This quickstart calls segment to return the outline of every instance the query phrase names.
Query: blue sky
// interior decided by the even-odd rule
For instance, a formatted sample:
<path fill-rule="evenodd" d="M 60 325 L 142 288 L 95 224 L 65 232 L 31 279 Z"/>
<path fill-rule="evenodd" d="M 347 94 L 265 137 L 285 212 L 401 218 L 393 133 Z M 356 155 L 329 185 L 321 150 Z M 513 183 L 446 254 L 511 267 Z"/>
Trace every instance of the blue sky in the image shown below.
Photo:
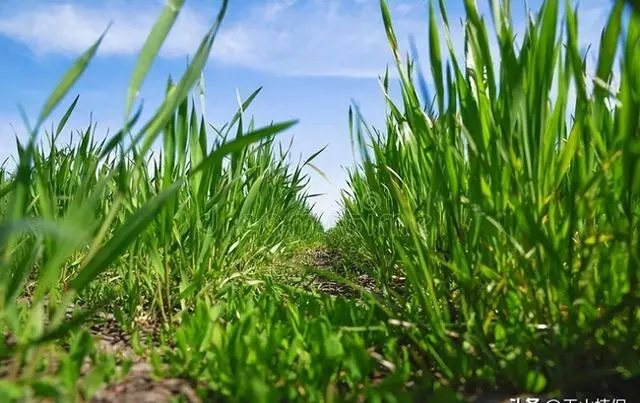
<path fill-rule="evenodd" d="M 327 150 L 315 161 L 330 181 L 311 171 L 311 193 L 325 193 L 317 201 L 316 212 L 324 214 L 325 223 L 333 223 L 338 207 L 339 189 L 344 185 L 345 167 L 353 165 L 348 129 L 347 112 L 352 100 L 358 104 L 368 121 L 380 127 L 384 120 L 384 102 L 377 78 L 390 61 L 390 54 L 381 20 L 378 0 L 231 0 L 228 14 L 215 44 L 205 74 L 207 94 L 207 119 L 218 125 L 231 117 L 237 107 L 236 89 L 244 98 L 261 85 L 264 89 L 249 110 L 259 125 L 295 118 L 301 122 L 281 139 L 294 135 L 294 155 L 308 155 L 328 144 Z M 18 103 L 24 106 L 29 116 L 34 118 L 48 93 L 75 58 L 95 40 L 109 23 L 113 24 L 96 58 L 63 105 L 68 105 L 76 94 L 80 94 L 80 102 L 69 124 L 71 128 L 85 128 L 91 112 L 102 134 L 109 126 L 113 132 L 121 122 L 127 85 L 136 56 L 163 4 L 161 0 L 5 0 L 0 5 L 0 84 L 0 159 L 14 152 L 14 129 L 21 138 L 23 130 L 17 107 Z M 168 76 L 177 77 L 185 66 L 187 55 L 192 54 L 216 14 L 219 1 L 187 0 L 178 20 L 141 91 L 146 113 L 153 111 L 163 94 Z M 420 0 L 388 0 L 397 34 L 405 50 L 409 35 L 415 36 L 422 59 L 426 61 L 427 2 Z M 611 3 L 599 0 L 581 0 L 580 27 L 582 44 L 597 44 Z M 463 0 L 448 0 L 450 21 L 459 21 L 463 16 Z M 514 25 L 522 26 L 525 20 L 524 1 L 512 0 Z M 457 24 L 452 30 L 454 45 L 462 50 L 462 31 Z M 479 0 L 480 8 L 489 23 L 488 1 Z M 541 1 L 530 0 L 529 7 L 536 11 Z M 59 108 L 52 118 L 55 122 L 65 110 Z"/>

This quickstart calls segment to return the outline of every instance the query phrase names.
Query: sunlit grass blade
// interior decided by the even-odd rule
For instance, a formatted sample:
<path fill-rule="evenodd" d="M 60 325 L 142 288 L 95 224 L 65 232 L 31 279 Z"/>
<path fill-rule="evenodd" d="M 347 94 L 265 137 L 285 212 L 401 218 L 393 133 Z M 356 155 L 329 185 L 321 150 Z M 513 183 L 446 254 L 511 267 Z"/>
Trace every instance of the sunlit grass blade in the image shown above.
<path fill-rule="evenodd" d="M 67 71 L 46 100 L 40 112 L 35 128 L 36 131 L 77 81 L 86 69 L 96 53 L 101 43 L 110 28 L 108 26 L 101 35 L 73 64 Z"/>
<path fill-rule="evenodd" d="M 182 183 L 178 182 L 157 195 L 133 215 L 126 220 L 122 227 L 114 235 L 95 255 L 81 270 L 75 278 L 70 283 L 70 288 L 78 292 L 83 289 L 104 270 L 108 269 L 110 264 L 116 260 L 120 254 L 135 238 L 139 236 L 154 219 L 168 201 L 173 197 Z"/>
<path fill-rule="evenodd" d="M 438 101 L 438 109 L 439 113 L 444 113 L 444 87 L 442 69 L 442 59 L 440 49 L 439 33 L 433 4 L 433 0 L 429 0 L 429 40 L 430 62 L 432 73 L 434 79 Z M 430 100 L 426 100 L 425 101 L 430 102 Z"/>
<path fill-rule="evenodd" d="M 48 330 L 40 336 L 30 341 L 30 345 L 38 345 L 42 344 L 63 338 L 66 335 L 73 330 L 78 328 L 87 322 L 95 313 L 96 309 L 92 309 L 86 310 L 74 315 L 69 319 L 64 321 L 54 328 Z"/>
<path fill-rule="evenodd" d="M 138 145 L 139 141 L 144 137 L 144 141 L 140 149 L 140 155 L 145 156 L 148 151 L 160 132 L 172 115 L 174 111 L 184 100 L 200 75 L 209 56 L 214 41 L 226 12 L 228 0 L 223 0 L 221 7 L 214 23 L 206 35 L 202 40 L 191 62 L 184 73 L 181 78 L 169 91 L 166 98 L 152 119 L 142 128 L 137 136 L 133 140 L 128 150 L 131 150 Z"/>
<path fill-rule="evenodd" d="M 73 112 L 76 106 L 79 99 L 80 95 L 77 95 L 59 122 L 55 131 L 54 138 L 58 136 L 62 131 L 66 125 L 68 121 L 69 118 Z"/>
<path fill-rule="evenodd" d="M 129 134 L 130 128 L 134 127 L 141 115 L 143 109 L 143 105 L 141 104 L 137 111 L 131 119 L 126 123 L 125 127 L 120 130 L 114 135 L 113 135 L 102 149 L 99 158 L 101 159 L 105 157 L 111 153 L 115 148 L 122 144 L 122 140 L 124 139 L 125 135 Z"/>
<path fill-rule="evenodd" d="M 127 97 L 125 105 L 125 121 L 129 118 L 135 98 L 147 75 L 153 62 L 158 54 L 183 6 L 185 0 L 167 0 L 166 4 L 151 30 L 139 55 L 131 77 L 127 93 Z"/>
<path fill-rule="evenodd" d="M 299 122 L 296 120 L 271 125 L 243 135 L 242 137 L 226 142 L 216 149 L 212 153 L 205 157 L 201 163 L 190 170 L 189 175 L 192 175 L 217 163 L 225 156 L 235 151 L 241 150 L 245 147 L 262 139 L 276 134 L 286 130 Z"/>

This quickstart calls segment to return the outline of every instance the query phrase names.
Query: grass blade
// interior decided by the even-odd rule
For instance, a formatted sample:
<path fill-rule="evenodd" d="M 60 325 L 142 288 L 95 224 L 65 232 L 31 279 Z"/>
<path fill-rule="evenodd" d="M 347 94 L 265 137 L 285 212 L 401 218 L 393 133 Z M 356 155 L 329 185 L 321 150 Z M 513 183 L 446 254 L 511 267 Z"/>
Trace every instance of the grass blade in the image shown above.
<path fill-rule="evenodd" d="M 74 63 L 71 67 L 64 75 L 47 99 L 39 115 L 37 123 L 34 131 L 38 132 L 38 129 L 46 119 L 84 72 L 95 55 L 101 43 L 108 31 L 110 26 L 109 25 L 92 46 L 83 53 Z"/>
<path fill-rule="evenodd" d="M 156 217 L 165 205 L 175 194 L 178 190 L 182 182 L 180 181 L 167 188 L 147 203 L 133 215 L 129 217 L 122 227 L 95 255 L 82 269 L 74 279 L 70 282 L 70 288 L 78 292 L 83 289 L 102 272 L 108 268 L 110 264 L 114 262 L 132 241 L 142 233 L 146 228 Z"/>
<path fill-rule="evenodd" d="M 156 21 L 140 53 L 129 84 L 125 106 L 125 120 L 127 120 L 132 109 L 135 98 L 147 75 L 162 45 L 165 41 L 181 10 L 184 4 L 185 0 L 168 0 L 161 14 Z"/>

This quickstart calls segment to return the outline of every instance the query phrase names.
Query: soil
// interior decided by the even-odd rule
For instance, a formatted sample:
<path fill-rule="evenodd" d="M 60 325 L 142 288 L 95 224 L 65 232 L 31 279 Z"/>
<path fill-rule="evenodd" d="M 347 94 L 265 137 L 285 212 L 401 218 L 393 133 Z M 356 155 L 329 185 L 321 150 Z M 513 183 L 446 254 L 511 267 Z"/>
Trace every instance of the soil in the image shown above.
<path fill-rule="evenodd" d="M 168 403 L 173 401 L 178 397 L 182 397 L 182 401 L 188 403 L 197 403 L 201 402 L 191 382 L 183 379 L 173 378 L 159 379 L 153 375 L 153 368 L 143 356 L 137 354 L 131 344 L 131 335 L 122 329 L 113 314 L 97 313 L 89 330 L 99 351 L 114 356 L 119 364 L 117 370 L 121 371 L 123 362 L 129 361 L 133 364 L 123 379 L 104 386 L 94 394 L 89 402 L 93 403 Z M 140 329 L 140 343 L 146 343 L 149 339 L 153 340 L 159 329 L 154 322 L 146 320 L 137 320 L 137 324 Z M 0 378 L 6 377 L 11 367 L 11 361 L 0 362 Z M 88 357 L 81 368 L 81 375 L 87 375 L 91 369 L 91 363 Z M 51 373 L 55 373 L 58 367 L 56 362 L 47 369 Z M 75 306 L 71 305 L 66 312 L 66 317 L 70 318 Z M 31 299 L 27 297 L 20 302 L 30 305 Z M 11 336 L 7 341 L 11 344 Z"/>
<path fill-rule="evenodd" d="M 162 379 L 157 379 L 152 376 L 152 368 L 148 363 L 140 362 L 132 367 L 125 379 L 116 383 L 108 385 L 97 392 L 91 399 L 91 403 L 168 403 L 178 397 L 182 397 L 184 402 L 193 403 L 199 403 L 201 401 L 191 383 L 183 379 L 174 378 Z"/>
<path fill-rule="evenodd" d="M 97 392 L 90 401 L 94 403 L 168 403 L 181 396 L 184 402 L 193 403 L 201 402 L 190 382 L 186 380 L 175 378 L 159 379 L 153 376 L 153 368 L 144 358 L 136 354 L 131 346 L 130 336 L 123 331 L 112 316 L 108 316 L 103 322 L 92 326 L 91 331 L 97 338 L 99 342 L 99 348 L 103 351 L 131 360 L 134 364 L 130 369 L 125 378 L 119 381 L 105 386 Z M 158 328 L 152 324 L 148 324 L 146 328 L 142 329 L 141 336 L 142 342 L 157 333 Z"/>

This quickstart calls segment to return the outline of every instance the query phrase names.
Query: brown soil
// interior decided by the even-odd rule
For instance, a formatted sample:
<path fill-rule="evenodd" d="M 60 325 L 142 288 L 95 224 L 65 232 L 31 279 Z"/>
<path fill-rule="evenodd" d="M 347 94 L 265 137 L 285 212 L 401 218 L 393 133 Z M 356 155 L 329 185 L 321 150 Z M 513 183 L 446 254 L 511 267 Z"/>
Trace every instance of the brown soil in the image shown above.
<path fill-rule="evenodd" d="M 152 369 L 150 365 L 144 362 L 140 362 L 132 367 L 126 378 L 121 381 L 107 386 L 98 391 L 90 401 L 94 403 L 168 403 L 177 397 L 181 396 L 184 401 L 191 403 L 199 403 L 201 401 L 190 382 L 182 379 L 173 378 L 163 379 L 157 379 L 152 376 Z"/>
<path fill-rule="evenodd" d="M 98 313 L 93 320 L 93 324 L 88 329 L 92 335 L 97 348 L 100 352 L 114 356 L 118 364 L 118 372 L 122 370 L 122 362 L 129 361 L 134 363 L 124 378 L 111 384 L 106 385 L 94 394 L 90 401 L 92 403 L 168 403 L 181 396 L 184 402 L 193 403 L 201 402 L 191 383 L 185 380 L 175 378 L 159 379 L 153 375 L 153 369 L 144 356 L 137 354 L 131 344 L 131 335 L 122 329 L 112 314 Z M 136 323 L 140 331 L 140 341 L 144 344 L 149 340 L 153 341 L 159 330 L 158 325 L 147 318 L 137 318 Z M 13 361 L 0 362 L 0 378 L 7 377 Z M 81 368 L 81 375 L 89 374 L 92 364 L 88 357 Z M 54 375 L 59 367 L 55 362 L 49 365 L 47 372 Z M 71 317 L 74 306 L 70 306 L 66 312 L 67 318 Z M 24 297 L 21 302 L 30 305 L 31 301 L 29 297 Z M 4 338 L 11 344 L 13 338 L 9 335 Z"/>
<path fill-rule="evenodd" d="M 308 266 L 314 267 L 320 271 L 325 271 L 327 275 L 318 274 L 313 276 L 311 281 L 306 283 L 306 287 L 332 295 L 339 296 L 351 297 L 359 293 L 355 288 L 341 282 L 331 280 L 332 275 L 335 275 L 335 269 L 338 264 L 338 255 L 334 252 L 323 249 L 312 249 L 304 253 L 301 257 L 302 263 Z M 362 274 L 351 280 L 356 286 L 366 291 L 372 293 L 376 293 L 376 287 L 374 279 L 369 274 Z"/>
<path fill-rule="evenodd" d="M 195 391 L 187 381 L 180 379 L 158 379 L 153 376 L 153 368 L 143 357 L 136 354 L 130 344 L 130 335 L 123 331 L 111 315 L 107 315 L 103 321 L 91 327 L 91 332 L 98 340 L 100 350 L 115 355 L 119 358 L 128 359 L 135 362 L 123 380 L 105 386 L 97 392 L 91 399 L 91 403 L 144 403 L 149 402 L 168 403 L 174 398 L 182 396 L 186 402 L 192 403 L 201 402 Z M 146 326 L 142 327 L 141 338 L 143 342 L 148 338 L 153 338 L 159 329 L 152 323 L 146 323 Z"/>

